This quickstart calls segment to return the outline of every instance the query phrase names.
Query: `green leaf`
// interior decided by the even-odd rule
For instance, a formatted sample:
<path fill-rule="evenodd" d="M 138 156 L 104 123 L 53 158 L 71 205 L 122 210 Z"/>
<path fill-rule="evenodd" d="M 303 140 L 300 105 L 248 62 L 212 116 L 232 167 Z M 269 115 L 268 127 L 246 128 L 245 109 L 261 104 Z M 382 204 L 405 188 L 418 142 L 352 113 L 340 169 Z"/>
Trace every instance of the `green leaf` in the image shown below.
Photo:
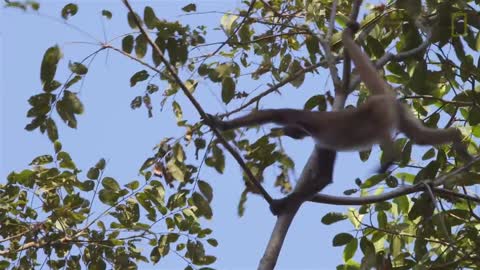
<path fill-rule="evenodd" d="M 222 101 L 226 104 L 227 104 L 232 100 L 235 95 L 235 81 L 230 77 L 224 77 L 222 81 Z"/>
<path fill-rule="evenodd" d="M 62 100 L 58 101 L 56 105 L 57 112 L 61 118 L 68 126 L 72 128 L 76 128 L 77 126 L 77 121 L 73 111 L 72 110 L 69 103 L 65 100 L 65 96 Z"/>
<path fill-rule="evenodd" d="M 212 148 L 212 156 L 207 158 L 205 161 L 206 166 L 214 167 L 217 171 L 218 172 L 222 174 L 224 170 L 225 166 L 225 158 L 223 152 L 217 145 L 213 145 Z"/>
<path fill-rule="evenodd" d="M 422 156 L 422 160 L 427 160 L 433 158 L 435 155 L 435 149 L 433 148 L 431 148 Z"/>
<path fill-rule="evenodd" d="M 142 97 L 140 96 L 138 96 L 134 98 L 131 102 L 130 106 L 132 109 L 136 109 L 140 107 L 141 107 L 142 103 Z"/>
<path fill-rule="evenodd" d="M 358 240 L 355 238 L 354 238 L 349 242 L 348 242 L 344 249 L 343 254 L 343 260 L 346 262 L 350 260 L 355 254 L 358 247 Z"/>
<path fill-rule="evenodd" d="M 391 175 L 386 178 L 386 183 L 388 187 L 392 188 L 396 188 L 398 185 L 398 179 L 393 176 L 392 177 Z"/>
<path fill-rule="evenodd" d="M 11 264 L 9 261 L 5 260 L 1 260 L 0 263 L 0 269 L 5 269 L 9 268 L 9 267 Z"/>
<path fill-rule="evenodd" d="M 297 74 L 297 72 L 299 72 L 303 70 L 303 68 L 298 60 L 294 60 L 290 66 L 288 71 L 289 75 L 295 77 L 290 83 L 293 86 L 297 88 L 301 86 L 303 84 L 305 77 L 305 73 Z"/>
<path fill-rule="evenodd" d="M 158 91 L 159 89 L 159 87 L 157 85 L 153 84 L 148 84 L 146 89 L 149 94 L 152 94 Z"/>
<path fill-rule="evenodd" d="M 180 143 L 176 143 L 173 147 L 173 155 L 175 159 L 179 162 L 184 162 L 185 158 L 185 153 Z"/>
<path fill-rule="evenodd" d="M 150 167 L 156 162 L 156 158 L 148 158 L 143 164 L 140 169 L 140 173 L 141 172 Z"/>
<path fill-rule="evenodd" d="M 374 255 L 375 253 L 375 247 L 372 242 L 365 237 L 362 237 L 360 241 L 360 247 L 362 251 L 365 256 Z"/>
<path fill-rule="evenodd" d="M 423 180 L 433 180 L 436 176 L 439 170 L 440 164 L 439 166 L 439 162 L 435 161 L 432 161 L 419 171 L 416 175 L 413 183 L 416 184 Z"/>
<path fill-rule="evenodd" d="M 66 5 L 65 5 L 62 10 L 61 13 L 62 18 L 66 20 L 67 19 L 71 16 L 74 16 L 78 11 L 78 7 L 76 4 L 70 3 Z"/>
<path fill-rule="evenodd" d="M 40 4 L 38 2 L 34 1 L 27 1 L 27 4 L 29 4 L 33 10 L 38 11 L 40 7 Z"/>
<path fill-rule="evenodd" d="M 384 174 L 379 174 L 375 175 L 366 180 L 361 186 L 362 189 L 370 188 L 374 186 L 386 178 L 386 175 Z"/>
<path fill-rule="evenodd" d="M 100 174 L 100 170 L 97 168 L 90 168 L 87 174 L 87 178 L 95 180 L 96 178 L 97 180 Z"/>
<path fill-rule="evenodd" d="M 204 195 L 208 202 L 211 202 L 213 198 L 213 191 L 211 187 L 207 182 L 200 180 L 199 179 L 198 184 L 199 188 L 203 195 Z"/>
<path fill-rule="evenodd" d="M 229 13 L 228 13 L 224 15 L 223 15 L 220 22 L 222 27 L 225 31 L 226 33 L 230 35 L 231 34 L 233 29 L 233 25 L 238 18 L 238 16 L 237 15 L 233 15 Z"/>
<path fill-rule="evenodd" d="M 378 211 L 377 216 L 378 227 L 382 229 L 385 229 L 388 223 L 387 218 L 387 217 L 384 211 L 380 211 L 376 210 Z"/>
<path fill-rule="evenodd" d="M 46 122 L 47 134 L 49 139 L 53 142 L 55 142 L 57 139 L 58 141 L 58 130 L 56 124 L 53 119 L 49 118 L 47 118 Z"/>
<path fill-rule="evenodd" d="M 172 104 L 173 110 L 173 111 L 175 115 L 177 122 L 179 122 L 183 120 L 183 112 L 180 105 L 175 101 L 174 100 Z"/>
<path fill-rule="evenodd" d="M 44 54 L 41 66 L 41 70 L 40 74 L 41 80 L 44 85 L 52 81 L 55 75 L 57 67 L 58 61 L 62 58 L 62 54 L 60 49 L 57 45 L 52 47 L 48 48 Z"/>
<path fill-rule="evenodd" d="M 71 79 L 65 83 L 65 89 L 68 89 L 69 88 L 76 83 L 82 79 L 82 77 L 78 75 L 75 76 Z"/>
<path fill-rule="evenodd" d="M 433 204 L 429 195 L 425 193 L 422 193 L 419 198 L 416 199 L 413 205 L 408 214 L 408 218 L 412 221 L 419 217 L 426 218 L 427 218 L 431 217 L 435 208 L 435 204 L 434 203 Z"/>
<path fill-rule="evenodd" d="M 102 158 L 96 163 L 95 167 L 99 169 L 100 170 L 101 170 L 105 169 L 106 163 L 105 159 L 103 158 Z"/>
<path fill-rule="evenodd" d="M 88 72 L 88 68 L 84 65 L 82 63 L 76 62 L 72 62 L 74 63 L 69 63 L 69 68 L 72 72 L 77 74 L 80 75 L 84 75 Z"/>
<path fill-rule="evenodd" d="M 101 14 L 108 19 L 111 19 L 112 17 L 112 13 L 108 10 L 102 10 Z"/>
<path fill-rule="evenodd" d="M 292 58 L 291 54 L 286 54 L 281 58 L 279 67 L 279 71 L 284 72 L 286 72 L 291 62 Z"/>
<path fill-rule="evenodd" d="M 407 213 L 409 209 L 409 200 L 407 196 L 405 195 L 403 196 L 397 197 L 393 199 L 393 203 L 397 204 L 397 206 L 399 210 L 399 212 Z"/>
<path fill-rule="evenodd" d="M 83 104 L 81 102 L 78 98 L 76 94 L 67 90 L 65 90 L 63 99 L 69 107 L 73 113 L 78 114 L 82 114 L 84 110 Z"/>
<path fill-rule="evenodd" d="M 348 233 L 340 233 L 336 235 L 335 236 L 332 242 L 333 244 L 333 246 L 342 246 L 347 244 L 355 238 L 350 234 Z"/>
<path fill-rule="evenodd" d="M 192 199 L 194 204 L 198 209 L 198 211 L 199 215 L 203 216 L 207 219 L 211 219 L 212 217 L 212 211 L 208 202 L 204 197 L 197 192 L 194 192 L 192 196 Z"/>
<path fill-rule="evenodd" d="M 138 82 L 147 80 L 149 77 L 149 75 L 147 71 L 146 70 L 142 70 L 137 72 L 130 78 L 130 86 L 132 87 L 136 85 L 137 83 Z"/>
<path fill-rule="evenodd" d="M 430 94 L 429 86 L 428 88 L 427 85 L 427 80 L 424 79 L 427 78 L 428 74 L 427 65 L 425 61 L 419 61 L 415 67 L 415 68 L 411 77 L 408 83 L 408 87 L 410 87 L 412 91 L 413 91 L 418 94 L 423 95 Z"/>
<path fill-rule="evenodd" d="M 60 141 L 55 141 L 54 144 L 54 149 L 55 153 L 57 153 L 61 151 L 62 147 L 62 145 Z"/>
<path fill-rule="evenodd" d="M 168 170 L 175 179 L 181 182 L 184 182 L 185 180 L 185 175 L 183 170 L 177 164 L 174 159 L 171 159 L 167 164 L 167 166 Z"/>
<path fill-rule="evenodd" d="M 153 9 L 149 6 L 146 6 L 144 10 L 144 21 L 147 28 L 151 29 L 155 28 L 156 24 L 158 20 Z"/>
<path fill-rule="evenodd" d="M 132 29 L 136 29 L 138 28 L 136 23 L 137 20 L 141 25 L 142 23 L 142 22 L 140 18 L 137 13 L 128 12 L 127 16 L 127 20 L 129 25 Z M 136 21 L 135 20 L 136 17 Z"/>
<path fill-rule="evenodd" d="M 187 5 L 182 8 L 183 11 L 188 12 L 195 12 L 196 10 L 196 5 L 193 3 L 191 3 Z"/>
<path fill-rule="evenodd" d="M 120 190 L 120 186 L 116 180 L 114 178 L 110 177 L 104 177 L 102 181 L 102 184 L 105 189 L 116 192 Z"/>
<path fill-rule="evenodd" d="M 50 155 L 42 155 L 35 158 L 31 161 L 29 165 L 44 165 L 53 162 L 53 157 Z"/>
<path fill-rule="evenodd" d="M 139 34 L 135 40 L 135 53 L 138 58 L 143 58 L 146 54 L 147 50 L 147 46 L 148 42 L 146 36 L 142 34 Z"/>
<path fill-rule="evenodd" d="M 88 265 L 88 270 L 103 270 L 107 269 L 105 261 L 102 259 L 98 258 L 95 260 L 91 260 L 89 264 Z"/>
<path fill-rule="evenodd" d="M 305 42 L 306 44 L 307 49 L 310 55 L 310 60 L 311 58 L 312 62 L 316 59 L 315 55 L 320 52 L 319 43 L 319 41 L 317 37 L 313 35 L 307 35 Z"/>
<path fill-rule="evenodd" d="M 62 84 L 59 82 L 55 80 L 53 80 L 49 82 L 44 83 L 43 90 L 48 93 L 49 93 L 59 88 Z M 66 86 L 65 88 L 67 88 Z"/>
<path fill-rule="evenodd" d="M 211 239 L 207 239 L 207 241 L 211 246 L 216 247 L 218 246 L 218 241 L 216 239 L 210 238 Z"/>
<path fill-rule="evenodd" d="M 304 109 L 308 110 L 312 110 L 316 107 L 318 107 L 318 110 L 321 111 L 325 111 L 327 107 L 326 99 L 324 95 L 314 95 L 307 100 L 304 105 Z"/>
<path fill-rule="evenodd" d="M 321 222 L 326 225 L 329 225 L 348 218 L 347 216 L 341 213 L 335 212 L 329 212 L 322 217 Z"/>
<path fill-rule="evenodd" d="M 70 156 L 67 152 L 62 151 L 58 153 L 56 158 L 60 163 L 60 167 L 63 168 L 72 169 L 72 170 L 76 169 L 76 167 Z"/>
<path fill-rule="evenodd" d="M 122 50 L 125 52 L 130 54 L 132 52 L 134 43 L 134 37 L 131 35 L 126 35 L 122 40 Z"/>

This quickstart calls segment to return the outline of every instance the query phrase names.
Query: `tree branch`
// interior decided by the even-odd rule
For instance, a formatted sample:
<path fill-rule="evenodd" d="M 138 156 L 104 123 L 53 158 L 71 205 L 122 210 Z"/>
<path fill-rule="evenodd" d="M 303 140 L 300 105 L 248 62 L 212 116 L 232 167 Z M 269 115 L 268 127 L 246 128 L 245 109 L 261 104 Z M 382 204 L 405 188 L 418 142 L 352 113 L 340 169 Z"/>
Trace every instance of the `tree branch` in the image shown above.
<path fill-rule="evenodd" d="M 227 113 L 219 115 L 219 117 L 223 117 L 228 116 L 241 111 L 251 105 L 257 102 L 258 102 L 264 97 L 270 94 L 271 93 L 276 91 L 281 87 L 293 81 L 300 76 L 306 73 L 314 70 L 317 68 L 326 64 L 326 60 L 323 60 L 316 64 L 305 68 L 296 72 L 296 73 L 288 75 L 285 79 L 281 80 L 279 83 L 272 86 L 258 95 L 254 97 L 244 104 L 236 109 L 233 110 Z"/>
<path fill-rule="evenodd" d="M 321 190 L 332 181 L 334 165 L 336 157 L 336 152 L 331 150 L 321 148 L 316 146 L 309 158 L 295 187 L 294 191 L 284 199 L 289 199 L 287 208 L 279 214 L 268 244 L 258 267 L 259 270 L 270 270 L 274 269 L 284 241 L 290 225 L 303 202 L 309 199 L 315 193 Z M 334 111 L 344 109 L 346 98 L 348 93 L 336 89 L 335 94 L 335 98 L 333 106 Z M 355 0 L 353 6 L 351 17 L 355 22 L 362 0 Z M 332 28 L 335 26 L 332 22 L 329 27 Z M 332 4 L 336 6 L 336 1 Z M 328 30 L 333 32 L 333 29 Z M 343 85 L 340 82 L 339 86 Z"/>
<path fill-rule="evenodd" d="M 193 96 L 190 92 L 177 73 L 174 67 L 167 61 L 162 52 L 155 42 L 153 41 L 145 30 L 136 16 L 133 16 L 135 23 L 141 32 L 146 38 L 148 42 L 158 55 L 164 65 L 175 81 L 180 87 L 186 96 L 193 105 L 197 111 L 203 119 L 207 119 L 207 115 L 201 106 L 198 102 Z M 246 175 L 248 179 L 258 190 L 270 205 L 272 201 L 272 198 L 255 177 L 251 171 L 247 166 L 238 152 L 229 144 L 216 127 L 210 126 L 213 132 L 217 137 L 220 142 L 225 148 L 234 158 L 243 170 Z M 133 9 L 127 0 L 123 0 L 123 2 L 127 8 L 131 13 L 135 13 Z"/>
<path fill-rule="evenodd" d="M 401 196 L 421 191 L 426 189 L 423 184 L 413 185 L 400 187 L 392 191 L 378 195 L 374 195 L 354 198 L 342 196 L 335 196 L 324 194 L 317 194 L 309 201 L 324 204 L 345 205 L 361 205 L 374 203 L 389 200 Z M 438 187 L 454 176 L 467 170 L 477 162 L 480 161 L 480 156 L 478 156 L 464 166 L 430 181 L 434 192 L 443 195 L 453 196 L 480 203 L 480 198 L 479 198 L 465 194 L 458 193 L 444 189 Z"/>

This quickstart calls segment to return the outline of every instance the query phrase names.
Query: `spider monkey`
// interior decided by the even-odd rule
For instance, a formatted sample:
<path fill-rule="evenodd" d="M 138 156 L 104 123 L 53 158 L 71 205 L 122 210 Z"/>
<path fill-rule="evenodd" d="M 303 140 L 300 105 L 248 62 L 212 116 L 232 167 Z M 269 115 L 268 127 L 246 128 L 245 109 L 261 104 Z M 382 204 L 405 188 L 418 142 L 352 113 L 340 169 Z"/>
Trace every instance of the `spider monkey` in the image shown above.
<path fill-rule="evenodd" d="M 386 172 L 395 159 L 392 134 L 397 131 L 403 133 L 417 145 L 435 145 L 452 143 L 454 149 L 464 160 L 472 160 L 467 148 L 462 142 L 462 135 L 457 128 L 437 129 L 425 127 L 410 111 L 406 106 L 396 99 L 395 95 L 390 86 L 381 77 L 368 57 L 353 40 L 353 34 L 358 28 L 358 23 L 350 23 L 341 35 L 344 46 L 354 63 L 359 73 L 361 79 L 372 94 L 364 103 L 355 108 L 347 109 L 342 111 L 324 112 L 293 109 L 271 109 L 255 111 L 247 115 L 228 121 L 223 121 L 209 114 L 206 121 L 213 125 L 221 130 L 227 130 L 247 126 L 258 125 L 273 123 L 281 125 L 284 135 L 297 139 L 301 139 L 308 136 L 312 137 L 320 147 L 337 151 L 361 150 L 370 148 L 373 144 L 380 144 L 383 148 L 386 162 L 380 166 L 379 172 Z"/>

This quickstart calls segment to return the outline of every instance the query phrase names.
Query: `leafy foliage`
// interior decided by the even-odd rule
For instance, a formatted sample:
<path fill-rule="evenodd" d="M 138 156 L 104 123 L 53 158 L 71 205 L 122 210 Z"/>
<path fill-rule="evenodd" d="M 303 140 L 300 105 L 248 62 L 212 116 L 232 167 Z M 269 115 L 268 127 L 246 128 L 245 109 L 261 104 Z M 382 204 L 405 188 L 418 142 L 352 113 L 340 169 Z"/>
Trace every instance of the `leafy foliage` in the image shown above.
<path fill-rule="evenodd" d="M 63 126 L 58 125 L 57 116 L 70 128 L 76 128 L 85 108 L 75 89 L 89 72 L 86 62 L 92 55 L 80 61 L 69 61 L 67 78 L 59 79 L 56 72 L 64 56 L 58 45 L 46 49 L 40 69 L 42 91 L 30 96 L 27 117 L 32 119 L 25 129 L 45 133 L 54 146 L 54 152 L 34 158 L 27 169 L 9 174 L 6 184 L 0 184 L 0 233 L 3 240 L 0 244 L 0 268 L 9 268 L 15 260 L 25 269 L 36 267 L 40 249 L 48 259 L 47 263 L 52 269 L 73 268 L 105 269 L 108 264 L 117 269 L 136 269 L 138 261 L 156 263 L 169 254 L 180 254 L 188 263 L 186 269 L 213 264 L 217 258 L 207 253 L 205 244 L 216 248 L 218 241 L 210 236 L 211 230 L 202 226 L 205 220 L 213 219 L 212 201 L 215 191 L 209 182 L 197 177 L 203 163 L 221 174 L 231 165 L 217 137 L 207 142 L 208 130 L 201 123 L 186 119 L 187 106 L 178 97 L 179 86 L 162 62 L 162 54 L 175 70 L 188 75 L 184 83 L 191 94 L 203 94 L 196 90 L 199 81 L 211 87 L 213 93 L 230 111 L 226 116 L 232 116 L 250 106 L 269 107 L 268 98 L 273 93 L 295 95 L 297 91 L 308 91 L 310 97 L 296 107 L 326 111 L 332 103 L 331 92 L 301 88 L 315 70 L 325 67 L 325 55 L 319 44 L 321 33 L 327 33 L 331 1 L 316 0 L 312 1 L 256 1 L 250 14 L 245 9 L 223 15 L 218 25 L 227 36 L 222 44 L 206 43 L 209 37 L 205 25 L 185 25 L 180 22 L 163 20 L 153 7 L 146 6 L 141 14 L 130 12 L 125 16 L 130 29 L 114 44 L 100 49 L 114 49 L 142 64 L 142 69 L 130 76 L 130 87 L 144 88 L 144 93 L 134 95 L 130 105 L 133 110 L 144 106 L 151 118 L 157 106 L 151 99 L 161 94 L 160 109 L 169 104 L 177 125 L 185 132 L 181 138 L 165 137 L 154 149 L 155 153 L 145 160 L 139 171 L 144 179 L 123 182 L 105 175 L 106 162 L 102 159 L 83 174 L 58 140 Z M 480 129 L 479 89 L 480 63 L 477 58 L 480 47 L 480 15 L 471 6 L 479 3 L 469 0 L 439 1 L 399 0 L 391 5 L 370 6 L 361 23 L 359 41 L 373 60 L 381 59 L 388 51 L 397 55 L 419 48 L 426 38 L 416 23 L 420 23 L 431 32 L 430 45 L 403 59 L 388 62 L 382 70 L 387 82 L 399 87 L 396 92 L 429 127 L 460 125 L 471 152 L 476 152 Z M 411 195 L 400 195 L 388 201 L 366 204 L 343 213 L 328 213 L 320 221 L 327 226 L 348 219 L 354 231 L 340 232 L 332 239 L 333 246 L 343 247 L 343 262 L 337 269 L 442 269 L 479 268 L 479 219 L 472 198 L 463 196 L 479 184 L 478 165 L 468 171 L 456 174 L 443 187 L 449 195 L 427 192 Z M 357 179 L 354 187 L 345 191 L 345 195 L 378 195 L 405 185 L 421 185 L 462 165 L 448 146 L 434 146 L 417 156 L 418 149 L 407 139 L 398 137 L 394 146 L 401 156 L 397 162 L 398 168 L 390 175 L 374 175 L 366 179 Z M 296 165 L 283 149 L 279 131 L 274 129 L 252 139 L 251 132 L 228 131 L 222 134 L 227 141 L 234 142 L 254 176 L 266 184 L 272 183 L 286 194 L 292 187 L 288 172 Z M 345 27 L 353 1 L 339 1 L 336 19 L 337 26 Z M 248 194 L 259 191 L 246 180 L 238 208 L 239 215 L 244 212 Z M 243 90 L 243 80 L 253 80 L 269 86 L 261 93 Z M 7 1 L 6 7 L 37 10 L 40 4 L 30 1 Z M 78 5 L 69 3 L 58 14 L 66 20 L 78 13 Z M 137 20 L 145 26 L 161 53 L 149 47 L 147 36 L 138 31 Z M 342 54 L 339 30 L 333 32 L 331 46 L 334 54 Z M 366 100 L 366 90 L 357 87 L 358 104 Z M 182 12 L 195 12 L 198 5 L 191 3 L 182 8 Z M 359 153 L 361 161 L 370 159 L 370 150 Z M 211 49 L 207 55 L 198 54 L 199 45 Z M 267 171 L 276 173 L 276 180 L 264 179 Z M 140 251 L 138 241 L 150 246 L 148 252 Z M 289 84 L 298 90 L 288 92 L 280 88 Z M 100 10 L 106 19 L 113 17 L 111 11 Z M 454 20 L 459 13 L 467 19 Z"/>

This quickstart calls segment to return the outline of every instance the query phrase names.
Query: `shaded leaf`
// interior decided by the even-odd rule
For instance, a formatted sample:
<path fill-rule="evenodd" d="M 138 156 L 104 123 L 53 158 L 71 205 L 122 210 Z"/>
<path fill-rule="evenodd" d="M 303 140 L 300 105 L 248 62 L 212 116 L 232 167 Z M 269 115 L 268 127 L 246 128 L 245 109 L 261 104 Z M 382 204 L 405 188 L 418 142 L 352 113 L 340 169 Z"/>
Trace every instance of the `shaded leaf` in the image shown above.
<path fill-rule="evenodd" d="M 128 12 L 127 16 L 127 20 L 129 25 L 132 29 L 136 29 L 138 28 L 136 22 L 137 20 L 141 25 L 142 23 L 142 22 L 140 18 L 137 13 Z M 136 21 L 135 19 L 136 17 Z"/>
<path fill-rule="evenodd" d="M 41 66 L 41 70 L 40 75 L 42 83 L 45 84 L 53 80 L 54 77 L 56 72 L 58 62 L 62 58 L 62 54 L 59 47 L 58 46 L 55 46 L 48 48 L 44 54 Z"/>
<path fill-rule="evenodd" d="M 329 225 L 348 218 L 347 216 L 341 213 L 335 212 L 330 212 L 328 213 L 322 217 L 321 222 L 326 225 Z"/>
<path fill-rule="evenodd" d="M 131 35 L 126 35 L 122 40 L 122 50 L 125 52 L 130 54 L 132 52 L 134 43 L 134 37 Z"/>
<path fill-rule="evenodd" d="M 148 42 L 146 36 L 142 34 L 139 34 L 135 40 L 135 53 L 138 58 L 143 58 L 146 54 L 147 50 L 147 46 Z"/>
<path fill-rule="evenodd" d="M 235 95 L 235 81 L 230 77 L 224 77 L 222 81 L 222 101 L 226 104 L 228 104 L 232 99 Z"/>
<path fill-rule="evenodd" d="M 88 68 L 84 65 L 82 63 L 76 62 L 71 63 L 70 61 L 69 66 L 69 68 L 72 72 L 77 74 L 80 75 L 84 75 L 88 72 Z"/>
<path fill-rule="evenodd" d="M 101 15 L 107 18 L 107 19 L 111 19 L 112 17 L 112 13 L 108 10 L 102 10 L 101 14 L 103 14 Z"/>
<path fill-rule="evenodd" d="M 342 246 L 347 244 L 355 238 L 350 234 L 348 233 L 340 233 L 334 236 L 332 243 L 333 243 L 333 246 Z"/>
<path fill-rule="evenodd" d="M 67 19 L 70 17 L 75 15 L 78 11 L 78 7 L 76 4 L 70 3 L 66 5 L 65 5 L 62 10 L 61 13 L 62 18 L 66 20 Z"/>
<path fill-rule="evenodd" d="M 31 165 L 44 165 L 53 162 L 53 157 L 50 155 L 43 155 L 35 158 L 28 164 Z"/>
<path fill-rule="evenodd" d="M 146 70 L 142 70 L 137 72 L 130 78 L 130 86 L 132 87 L 136 85 L 137 83 L 138 82 L 147 80 L 149 76 L 148 72 Z"/>
<path fill-rule="evenodd" d="M 156 24 L 158 20 L 153 9 L 149 6 L 146 6 L 144 10 L 144 21 L 147 28 L 151 29 L 155 28 Z"/>
<path fill-rule="evenodd" d="M 188 12 L 192 12 L 196 11 L 196 5 L 193 3 L 191 3 L 187 5 L 182 8 L 183 11 Z"/>
<path fill-rule="evenodd" d="M 47 134 L 50 141 L 55 142 L 57 139 L 58 141 L 58 130 L 56 124 L 53 119 L 49 118 L 47 118 L 46 122 Z"/>

